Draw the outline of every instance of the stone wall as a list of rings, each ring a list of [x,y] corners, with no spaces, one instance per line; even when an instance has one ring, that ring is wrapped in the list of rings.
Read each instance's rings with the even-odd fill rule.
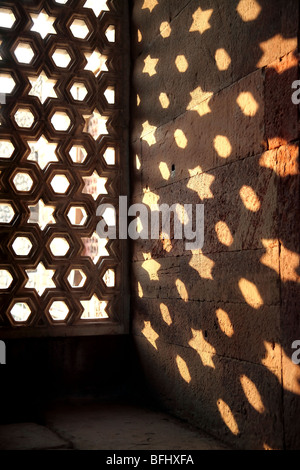
[[[292,342],[300,338],[299,291],[300,287],[299,226],[299,144],[298,107],[292,103],[292,83],[299,78],[297,53],[298,49],[299,9],[297,0],[202,0],[134,0],[132,7],[133,79],[131,146],[132,168],[132,202],[150,204],[205,204],[205,240],[202,250],[186,251],[184,241],[162,236],[160,240],[138,240],[132,244],[132,326],[136,349],[149,392],[170,412],[185,419],[237,448],[266,449],[299,448],[300,367],[292,362]]]

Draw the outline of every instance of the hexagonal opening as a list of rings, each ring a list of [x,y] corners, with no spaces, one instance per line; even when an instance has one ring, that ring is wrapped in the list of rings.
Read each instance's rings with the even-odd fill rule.
[[[27,303],[25,302],[16,302],[10,311],[10,314],[15,322],[25,322],[27,321],[31,314],[31,310]]]
[[[17,191],[24,192],[28,192],[32,189],[33,181],[29,174],[27,173],[18,172],[14,177],[13,179],[13,183]]]
[[[14,55],[16,56],[18,62],[24,64],[30,64],[35,55],[35,54],[30,44],[25,42],[20,42],[14,51]]]
[[[115,41],[116,35],[115,27],[114,25],[110,25],[107,29],[105,33],[105,35],[108,41],[112,43],[116,42]]]
[[[12,28],[16,20],[16,18],[12,10],[8,8],[0,8],[0,27],[5,28]]]
[[[67,215],[72,225],[83,226],[86,222],[88,216],[87,215],[86,210],[82,207],[76,207],[74,206],[70,208]]]
[[[15,122],[16,122],[19,127],[24,128],[29,128],[33,126],[34,120],[35,119],[33,114],[29,108],[19,108],[14,115]]]
[[[115,165],[116,159],[116,153],[115,148],[111,147],[108,147],[104,153],[103,156],[108,166],[109,165]]]
[[[74,100],[81,101],[83,101],[86,97],[88,93],[88,91],[85,86],[82,82],[75,82],[71,88],[70,90],[72,97],[73,95]]]
[[[21,236],[23,237],[17,237],[14,241],[12,245],[12,247],[14,251],[17,256],[28,256],[33,246],[29,238],[25,237]]]
[[[58,174],[59,175],[55,175],[50,183],[55,193],[60,194],[65,194],[67,191],[70,185],[70,183],[66,176]]]
[[[63,301],[54,301],[51,305],[49,309],[49,314],[54,321],[61,321],[65,320],[69,313],[69,309],[65,302]]]
[[[53,126],[56,131],[67,131],[69,128],[71,124],[71,121],[68,115],[64,112],[59,111],[54,113],[51,119],[51,122]]]
[[[87,156],[87,153],[84,147],[79,145],[75,145],[74,147],[73,145],[69,152],[71,158],[74,163],[76,163],[80,164],[84,162]]]
[[[15,213],[11,205],[7,203],[0,203],[0,223],[10,223],[12,220],[15,214]]]
[[[96,320],[105,319],[109,318],[106,312],[106,308],[108,304],[108,302],[104,301],[100,301],[96,295],[94,295],[90,300],[86,301],[81,301],[84,310],[81,319],[86,320],[84,319],[91,320]]]
[[[50,244],[50,249],[53,255],[57,257],[64,256],[66,255],[70,248],[70,246],[66,239],[62,237],[57,237],[53,239]]]
[[[65,4],[69,1],[67,0],[55,0],[56,3],[61,4]]]
[[[89,33],[89,29],[84,20],[80,19],[75,19],[70,26],[70,31],[71,29],[72,35],[76,38],[81,39],[85,39]]]
[[[8,289],[13,281],[13,278],[9,271],[4,269],[0,269],[0,289],[3,290]]]
[[[78,269],[73,269],[70,273],[68,277],[68,281],[71,287],[74,288],[79,288],[83,287],[86,281],[86,276],[82,270]]]
[[[12,155],[15,149],[15,148],[11,141],[9,140],[0,140],[0,158],[5,158],[9,159]]]
[[[115,104],[115,88],[111,86],[109,86],[104,93],[106,99],[109,105],[110,104]]]
[[[71,58],[67,50],[62,48],[57,48],[53,54],[52,53],[52,58],[56,66],[62,68],[67,68],[69,65],[71,61]]]
[[[112,269],[108,269],[105,274],[104,273],[103,280],[104,282],[107,287],[115,287],[115,271]]]
[[[0,76],[0,87],[1,93],[6,94],[8,94],[12,93],[16,85],[16,83],[14,79],[12,78],[11,74],[7,73],[1,73]]]

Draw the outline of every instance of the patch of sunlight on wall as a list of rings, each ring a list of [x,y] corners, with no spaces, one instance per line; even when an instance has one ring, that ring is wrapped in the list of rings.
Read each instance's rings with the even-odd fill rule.
[[[300,369],[299,365],[294,364],[289,356],[287,356],[281,345],[277,343],[273,344],[264,340],[264,344],[266,351],[265,357],[261,361],[264,366],[276,377],[280,385],[283,385],[284,389],[296,395],[300,395]]]
[[[201,253],[199,254],[193,254],[189,262],[189,264],[192,268],[198,272],[199,276],[203,279],[213,280],[213,278],[212,271],[215,265],[215,262]]]
[[[159,279],[159,277],[158,272],[161,266],[159,263],[152,259],[151,260],[147,260],[142,264],[142,268],[148,273],[150,281],[158,281]]]
[[[261,10],[261,6],[259,4],[256,0],[240,0],[239,4],[237,6],[236,10],[241,18],[244,22],[248,22],[256,20],[260,14]]]
[[[159,96],[159,100],[161,105],[163,109],[167,109],[169,107],[170,103],[170,101],[167,95],[167,94],[162,92]]]
[[[221,48],[216,50],[215,57],[216,64],[219,71],[227,71],[230,66],[231,62],[231,58],[227,52],[224,48]]]
[[[244,115],[250,117],[254,117],[257,112],[259,108],[259,106],[252,94],[251,92],[244,92],[240,93],[237,99],[237,103]]]
[[[144,63],[144,67],[142,73],[147,74],[151,77],[157,73],[156,68],[157,64],[159,61],[159,59],[153,58],[149,55],[145,58]]]
[[[143,38],[142,35],[141,31],[139,29],[137,32],[137,39],[139,43],[141,43]]]
[[[269,63],[275,60],[274,53],[277,50],[279,55],[283,50],[287,50],[292,51],[297,49],[297,37],[285,39],[281,34],[277,34],[269,39],[263,42],[261,42],[259,46],[263,53],[262,56],[256,65],[259,68],[263,67]]]
[[[163,250],[169,253],[171,252],[173,248],[172,246],[172,242],[169,237],[169,234],[165,233],[166,232],[161,232],[160,234],[160,238],[162,245]]]
[[[211,110],[209,106],[209,103],[214,93],[210,92],[204,92],[200,86],[191,92],[190,91],[191,100],[186,109],[188,110],[192,110],[197,111],[200,117],[205,115],[211,113]]]
[[[193,22],[191,26],[189,31],[192,32],[197,32],[197,31],[201,34],[202,34],[206,31],[211,28],[209,21],[213,12],[213,9],[207,10],[202,10],[200,6],[192,16],[193,18]]]
[[[164,322],[169,326],[172,324],[172,319],[170,315],[169,309],[168,308],[165,304],[161,303],[160,306],[160,311]]]
[[[226,136],[218,135],[217,135],[214,140],[214,147],[219,157],[226,159],[230,156],[232,152],[232,148],[231,144],[229,140]]]
[[[188,383],[192,382],[191,381],[191,378],[189,370],[187,365],[183,358],[180,357],[182,356],[177,355],[176,359],[176,363],[180,374],[184,381]]]
[[[265,412],[265,407],[262,401],[261,395],[260,394],[256,386],[246,375],[242,375],[240,378],[241,385],[243,389],[245,395],[247,399],[250,404],[257,412],[261,414]]]
[[[162,22],[160,26],[160,33],[163,38],[168,38],[170,36],[172,29],[171,31],[171,27],[169,23],[169,22],[165,21],[167,22]]]
[[[140,96],[137,94],[137,105],[139,108],[141,101]]]
[[[191,329],[193,337],[188,343],[199,355],[204,366],[210,367],[216,369],[213,361],[213,357],[216,353],[215,349],[210,343],[205,340],[202,330],[197,330]]]
[[[143,298],[144,295],[142,287],[139,281],[138,283],[138,296],[141,298]]]
[[[150,13],[152,13],[153,9],[158,5],[158,1],[156,0],[144,0],[144,2],[142,8],[143,9],[149,9]]]
[[[222,332],[227,336],[231,338],[234,334],[234,328],[227,312],[220,308],[216,311],[216,314],[219,326]]]
[[[257,212],[259,211],[261,207],[261,203],[255,191],[249,186],[244,185],[240,190],[239,194],[240,194],[241,199],[246,209],[252,212]]]
[[[275,172],[279,176],[283,178],[289,176],[299,175],[300,171],[298,160],[299,154],[299,147],[293,147],[293,151],[289,152],[288,159],[289,160],[288,165],[286,165],[284,159],[281,163],[280,152],[279,150],[275,155],[273,151],[267,151],[263,153],[260,159],[259,163],[261,167],[267,168]],[[284,154],[285,159],[287,154]]]
[[[159,338],[159,336],[154,330],[151,325],[151,322],[149,321],[144,321],[144,327],[142,331],[141,332],[152,346],[157,350],[158,350],[156,343],[157,339]]]
[[[210,187],[215,180],[215,176],[206,173],[196,174],[195,173],[198,167],[193,170],[189,170],[190,178],[187,185],[187,188],[197,192],[198,196],[201,201],[205,199],[210,199],[215,198],[213,194]]]
[[[229,247],[233,244],[234,240],[229,228],[227,224],[223,221],[219,221],[215,226],[215,229],[219,242],[224,245],[228,247]]]
[[[160,198],[157,194],[154,193],[149,190],[144,190],[144,195],[142,201],[143,204],[146,205],[152,209],[157,210],[158,210],[157,205]],[[153,205],[153,209],[152,207]]]
[[[219,410],[219,412],[224,422],[229,429],[234,435],[238,435],[240,431],[238,425],[232,412],[229,406],[222,399],[218,399],[217,402],[217,406]]]
[[[185,73],[187,70],[189,65],[187,60],[185,56],[183,55],[178,55],[175,60],[175,64],[177,68],[180,73]]]
[[[166,180],[168,180],[170,177],[170,171],[167,164],[164,162],[160,162],[159,166],[159,170],[163,179]]]
[[[255,284],[247,280],[248,279],[241,278],[239,281],[238,285],[241,292],[245,300],[248,305],[255,309],[258,309],[262,307],[264,303],[257,288]]]
[[[150,124],[149,121],[147,121],[142,124],[143,129],[141,137],[141,139],[147,142],[150,147],[156,143],[155,131],[157,130],[157,127]]]
[[[188,143],[187,139],[184,133],[181,129],[177,129],[174,134],[174,136],[176,143],[178,147],[184,149],[187,147],[187,143]]]
[[[139,171],[141,168],[141,164],[140,159],[138,155],[136,155],[136,162],[135,160],[136,165],[136,169]]]
[[[183,301],[188,302],[188,293],[185,284],[179,279],[178,278],[175,282],[176,287],[179,294],[179,295]]]

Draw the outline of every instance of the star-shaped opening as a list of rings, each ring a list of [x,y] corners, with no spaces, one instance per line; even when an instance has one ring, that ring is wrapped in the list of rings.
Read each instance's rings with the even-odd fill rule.
[[[41,103],[43,104],[46,100],[49,97],[53,98],[57,98],[57,95],[54,89],[54,87],[56,84],[56,80],[49,80],[44,71],[37,77],[29,77],[29,80],[32,88],[31,89],[29,93],[29,95],[38,97]]]
[[[31,18],[34,24],[33,25],[30,31],[34,31],[39,33],[43,39],[49,34],[56,34],[56,30],[54,29],[53,24],[56,18],[54,17],[49,17],[45,10],[43,10],[38,14],[31,14]]]
[[[100,17],[99,16],[102,11],[109,11],[109,8],[107,4],[107,0],[87,0],[85,4],[84,3],[84,8],[88,8],[92,9],[96,17]]]
[[[30,216],[28,220],[28,223],[38,223],[41,230],[44,230],[47,225],[54,224],[56,223],[53,214],[55,208],[51,206],[46,206],[43,201],[44,200],[39,200],[39,201],[36,205],[30,206],[29,207],[30,212]]]
[[[28,277],[28,281],[24,288],[34,288],[37,292],[41,297],[46,289],[51,289],[56,287],[52,279],[55,272],[54,270],[46,270],[42,262],[40,262],[36,269],[32,270],[25,270]]]
[[[89,256],[96,265],[99,260],[100,258],[101,257],[109,256],[109,254],[106,248],[106,247],[108,240],[104,238],[100,238],[96,232],[95,231],[91,238],[82,238],[82,241],[84,245],[84,249],[82,253],[82,256]]]
[[[41,169],[44,170],[47,165],[51,162],[57,162],[58,160],[56,154],[56,150],[57,144],[53,143],[49,143],[45,137],[41,136],[38,141],[28,142],[28,144],[31,150],[28,160],[32,161],[36,161]]]
[[[100,135],[106,135],[108,134],[107,125],[108,118],[104,116],[101,115],[97,109],[95,109],[92,115],[84,116],[83,116],[86,122],[85,129],[84,127],[84,132],[88,133],[89,134],[96,140],[98,139]]]
[[[81,303],[84,309],[81,319],[105,319],[109,318],[106,312],[106,308],[108,303],[105,301],[100,301],[97,296],[98,295],[94,295],[90,300],[86,301],[81,301]]]
[[[101,195],[107,194],[107,190],[105,186],[106,182],[107,182],[107,178],[101,177],[98,175],[97,171],[94,171],[92,175],[87,177],[83,177],[84,183],[85,181],[85,186],[82,192],[86,194],[90,194],[93,198],[95,200],[97,200],[98,196]]]

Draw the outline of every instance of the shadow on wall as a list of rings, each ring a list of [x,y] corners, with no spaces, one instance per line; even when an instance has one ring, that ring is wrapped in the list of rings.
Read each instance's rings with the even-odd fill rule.
[[[136,92],[133,105],[132,150],[134,165],[132,171],[133,201],[147,204],[205,204],[205,242],[202,250],[185,251],[185,241],[161,235],[161,240],[139,240],[133,244],[133,273],[134,311],[133,328],[137,349],[149,388],[168,410],[194,423],[237,447],[265,449],[299,448],[299,420],[294,420],[300,410],[300,367],[292,362],[292,342],[300,339],[299,296],[300,285],[299,148],[298,106],[292,103],[292,84],[299,79],[297,47],[299,9],[297,1],[278,1],[275,6],[266,0],[188,1],[136,0],[133,4],[134,37],[133,80]]]

